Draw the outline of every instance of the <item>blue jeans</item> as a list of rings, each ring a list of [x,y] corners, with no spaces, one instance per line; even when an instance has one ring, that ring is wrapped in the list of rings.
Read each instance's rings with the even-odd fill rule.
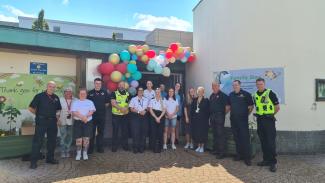
[[[176,127],[177,119],[178,118],[168,119],[166,117],[165,123],[165,127],[170,127],[175,128]]]
[[[73,133],[72,135],[73,131],[73,126],[71,125],[63,125],[65,126],[60,126],[60,131],[61,143],[60,141],[61,151],[64,152],[69,152],[70,150],[70,146],[71,148]]]

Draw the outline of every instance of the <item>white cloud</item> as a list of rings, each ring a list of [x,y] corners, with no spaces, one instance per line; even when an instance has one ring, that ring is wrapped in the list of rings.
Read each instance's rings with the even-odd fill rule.
[[[70,0],[62,0],[62,4],[64,5],[68,5]]]
[[[30,14],[26,13],[21,10],[14,7],[10,5],[3,5],[2,7],[4,8],[12,14],[12,15],[17,16],[32,17],[37,17],[33,14]]]
[[[189,22],[178,18],[173,16],[167,17],[163,17],[155,16],[148,14],[135,13],[133,17],[133,18],[137,20],[137,22],[136,24],[133,28],[137,29],[152,30],[156,28],[168,29],[175,30],[188,31],[192,28],[192,24]]]
[[[17,17],[10,16],[6,16],[2,14],[0,14],[0,21],[11,22],[18,22],[18,21]]]

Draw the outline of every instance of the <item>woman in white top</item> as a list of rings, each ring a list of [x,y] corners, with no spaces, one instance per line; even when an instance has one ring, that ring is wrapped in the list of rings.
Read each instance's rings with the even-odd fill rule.
[[[175,141],[175,130],[177,119],[177,113],[179,109],[179,104],[177,100],[176,101],[175,93],[173,88],[171,88],[168,90],[168,94],[166,104],[166,115],[164,135],[164,142],[163,149],[166,150],[167,148],[167,144],[166,146],[167,140],[167,134],[170,127],[171,137],[172,149],[175,150],[176,150]]]
[[[72,95],[72,88],[65,88],[64,91],[64,96],[60,97],[60,101],[62,109],[61,108],[59,121],[58,123],[60,131],[60,139],[61,153],[61,157],[64,158],[69,158],[70,156],[70,148],[72,143],[73,127],[72,129],[73,121],[71,111],[71,105],[74,100],[75,100]]]
[[[74,135],[76,139],[77,152],[76,159],[77,161],[81,159],[81,152],[83,149],[83,153],[82,155],[84,160],[88,160],[88,156],[87,152],[89,145],[89,138],[91,137],[92,133],[93,124],[92,123],[92,116],[93,114],[96,110],[93,102],[92,101],[87,99],[87,90],[85,89],[80,89],[79,92],[79,99],[74,101],[72,104],[71,110],[73,115],[74,120]]]
[[[161,97],[161,91],[158,87],[155,91],[155,98],[150,101],[149,106],[149,110],[151,115],[150,122],[151,128],[150,126],[151,131],[151,135],[152,145],[151,149],[152,149],[154,153],[160,153],[163,143],[163,134],[165,118],[164,116],[166,112],[166,101],[165,99]]]

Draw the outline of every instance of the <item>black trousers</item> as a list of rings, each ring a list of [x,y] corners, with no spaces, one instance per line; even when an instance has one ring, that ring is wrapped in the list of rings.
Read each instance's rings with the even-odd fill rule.
[[[276,150],[276,135],[275,118],[273,117],[258,117],[257,120],[257,131],[261,144],[263,155],[263,161],[270,162],[268,163],[276,164],[277,162],[276,155],[277,157]]]
[[[103,115],[94,116],[93,120],[93,124],[92,137],[90,139],[89,150],[87,151],[92,152],[93,152],[95,144],[94,146],[94,143],[96,138],[96,142],[97,150],[102,150],[104,147],[104,138],[105,120],[105,114],[101,114]],[[96,128],[97,130],[97,137],[96,134]]]
[[[119,145],[122,145],[123,148],[128,148],[128,127],[129,115],[114,115],[113,113],[112,118],[112,125],[113,129],[112,140],[112,149],[117,149]],[[119,139],[119,131],[121,131],[121,139]]]
[[[58,131],[57,124],[57,120],[54,116],[54,118],[36,117],[35,122],[36,120],[35,133],[33,137],[32,146],[32,148],[31,161],[36,163],[40,156],[40,150],[42,146],[44,137],[45,137],[45,132],[47,135],[47,157],[46,155],[47,160],[53,160],[54,158],[54,154],[56,146],[57,133]]]
[[[224,129],[225,121],[225,113],[221,112],[219,113],[214,113],[210,115],[210,120],[211,126],[213,133],[213,150],[220,154],[224,154],[225,152],[225,127]]]
[[[150,137],[152,144],[151,143],[151,148],[153,151],[158,153],[162,151],[161,150],[163,145],[163,135],[165,120],[164,116],[160,121],[160,123],[157,123],[155,119],[151,116],[150,119],[151,132]],[[160,116],[162,112],[157,110],[154,110],[154,112],[156,116]]]
[[[231,123],[231,127],[235,142],[237,155],[241,158],[246,160],[251,159],[251,151],[249,130],[248,123],[248,116],[232,116],[230,117]]]
[[[143,116],[139,114],[134,114],[136,113],[132,114],[131,115],[131,130],[132,134],[133,148],[139,150],[144,150],[145,144],[145,136],[146,138],[145,130],[145,126],[147,122],[147,115]]]
[[[151,120],[151,115],[148,111],[145,116],[146,117],[145,130],[145,134],[144,143],[146,147],[147,138],[147,136],[149,140],[148,144],[149,142],[149,148],[153,147],[152,146],[151,131],[151,127],[150,120],[151,122],[150,118]]]

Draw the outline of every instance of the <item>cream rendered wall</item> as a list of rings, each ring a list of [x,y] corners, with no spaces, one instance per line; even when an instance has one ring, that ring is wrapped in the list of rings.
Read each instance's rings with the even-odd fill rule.
[[[315,101],[314,78],[325,78],[325,21],[323,20],[325,16],[325,1],[321,0],[248,0],[244,1],[238,0],[203,0],[194,10],[194,48],[197,54],[197,62],[187,65],[187,82],[194,86],[202,85],[207,88],[207,96],[211,93],[211,84],[213,71],[253,68],[276,67],[285,67],[285,90],[286,104],[281,106],[281,111],[277,116],[278,120],[277,125],[277,130],[300,131],[325,130],[325,103],[317,102],[317,106],[316,110],[312,110],[312,105]]]
[[[76,76],[76,57],[70,56],[52,56],[44,55],[33,53],[20,53],[10,52],[2,50],[0,50],[0,73],[24,73],[29,74],[30,62],[38,62],[47,63],[48,71],[48,75],[57,75],[72,76]]]

